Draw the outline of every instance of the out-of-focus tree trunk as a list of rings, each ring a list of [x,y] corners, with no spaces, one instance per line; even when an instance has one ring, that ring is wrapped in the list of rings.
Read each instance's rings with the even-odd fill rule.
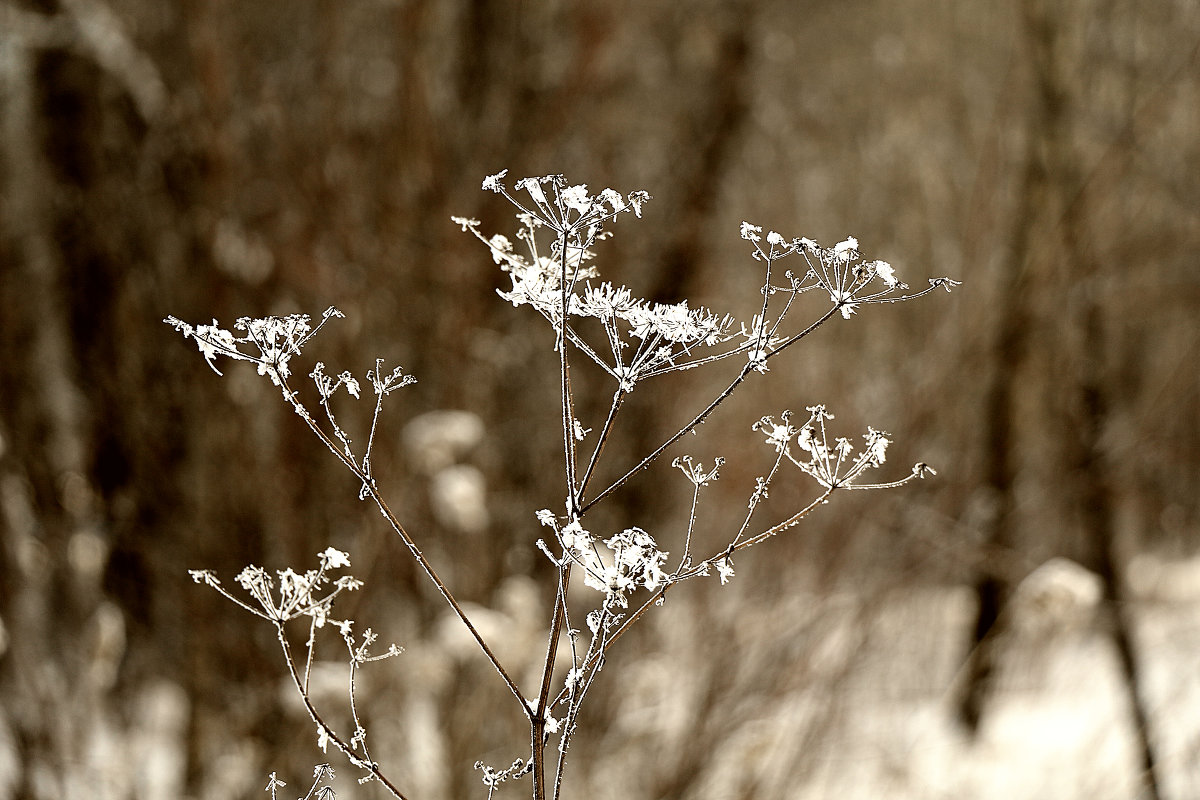
[[[89,414],[74,352],[69,267],[58,244],[69,231],[54,186],[85,180],[84,153],[73,150],[91,109],[85,86],[93,77],[82,60],[56,50],[47,51],[39,33],[50,39],[61,25],[36,12],[25,12],[19,20],[28,35],[8,35],[0,52],[0,85],[4,106],[3,135],[4,189],[13,213],[5,213],[0,275],[0,351],[0,410],[5,462],[0,478],[4,514],[0,526],[4,558],[3,616],[9,647],[0,672],[3,695],[13,703],[10,722],[22,762],[16,790],[21,797],[46,797],[65,788],[54,777],[56,765],[81,756],[82,736],[71,720],[90,716],[98,696],[87,621],[100,606],[100,572],[103,560],[90,466],[95,454]],[[116,615],[107,646],[110,660],[121,658],[120,614]],[[48,109],[58,114],[62,126],[45,124]],[[52,153],[66,158],[55,164]]]
[[[1021,393],[1019,383],[1034,322],[1031,291],[1036,284],[1032,262],[1041,223],[1053,212],[1047,156],[1048,145],[1062,112],[1061,99],[1043,85],[1035,84],[1031,98],[1022,105],[1023,119],[1018,182],[1015,188],[1015,207],[998,278],[994,281],[995,300],[989,358],[990,362],[980,424],[983,431],[983,512],[981,536],[985,553],[1006,553],[1018,548],[1014,497],[1020,464],[1020,422],[1016,399]],[[1014,587],[1014,576],[1007,564],[985,561],[975,584],[978,605],[959,708],[960,718],[971,732],[977,731],[994,684],[1006,617],[1003,612]],[[1046,44],[1032,27],[1026,28],[1026,45],[1035,61]]]
[[[1050,353],[1050,363],[1063,366],[1044,377],[1045,412],[1054,425],[1069,487],[1068,505],[1083,534],[1083,559],[1103,583],[1102,619],[1115,649],[1122,679],[1128,693],[1131,721],[1145,792],[1154,799],[1160,796],[1149,720],[1115,522],[1117,488],[1104,439],[1110,420],[1109,321],[1113,278],[1091,248],[1090,192],[1081,165],[1072,92],[1084,94],[1068,73],[1073,67],[1063,42],[1066,29],[1082,24],[1061,4],[1027,0],[1022,7],[1022,32],[1033,75],[1023,158],[1025,162],[1005,273],[1000,284],[993,371],[983,423],[988,433],[988,488],[996,501],[985,539],[992,550],[1017,547],[1014,527],[1017,440],[1023,417],[1014,401],[1018,376],[1032,336]],[[960,718],[972,732],[978,729],[993,682],[1007,620],[1006,605],[1012,594],[1011,574],[986,569],[975,586],[979,602],[965,688],[959,704]],[[1129,148],[1125,135],[1119,133],[1109,153]],[[1097,10],[1090,7],[1069,9],[1085,17]],[[1030,294],[1036,285],[1043,297]]]
[[[179,268],[193,245],[190,229],[195,173],[177,159],[188,148],[161,149],[169,130],[160,78],[107,6],[88,2],[45,2],[26,10],[4,9],[8,29],[0,42],[0,91],[3,101],[3,190],[6,206],[0,231],[0,432],[0,501],[3,555],[0,606],[10,649],[0,661],[0,683],[19,761],[18,798],[80,797],[79,777],[110,767],[93,752],[99,737],[126,735],[139,715],[158,713],[138,700],[153,684],[167,688],[171,730],[156,743],[167,749],[185,747],[189,696],[203,698],[213,659],[244,667],[256,658],[215,648],[186,650],[187,630],[207,628],[203,604],[190,604],[178,589],[186,582],[185,519],[198,520],[197,486],[184,478],[189,432],[183,421],[187,404],[205,405],[203,389],[181,392],[170,378],[177,356],[159,346],[163,275],[171,275],[180,289],[197,279]],[[185,773],[171,770],[160,786],[182,792]]]

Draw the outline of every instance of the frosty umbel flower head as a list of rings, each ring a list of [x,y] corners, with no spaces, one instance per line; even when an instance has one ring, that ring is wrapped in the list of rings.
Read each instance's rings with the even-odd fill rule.
[[[331,317],[345,317],[339,310],[331,306],[323,313],[321,322],[313,329],[309,315],[303,314],[257,318],[243,317],[236,320],[234,330],[243,332],[238,335],[222,328],[215,319],[211,325],[191,325],[171,315],[163,320],[187,337],[192,338],[211,369],[220,374],[215,364],[217,355],[256,364],[260,375],[268,376],[276,386],[282,387],[290,374],[289,362]]]

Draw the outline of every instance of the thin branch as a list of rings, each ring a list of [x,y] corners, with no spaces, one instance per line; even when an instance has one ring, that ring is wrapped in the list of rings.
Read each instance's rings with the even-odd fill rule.
[[[460,620],[470,633],[520,705],[527,717],[532,717],[532,712],[520,690],[466,614],[443,581],[439,577],[432,565],[421,552],[415,542],[401,524],[373,485],[368,485],[368,492],[389,524],[400,537],[412,555]]]
[[[599,458],[610,435],[613,423],[627,393],[618,385],[613,397],[607,417],[598,436],[597,443],[581,480],[578,492],[581,498],[585,493]]]
[[[471,622],[449,589],[407,531],[387,505],[374,482],[355,462],[340,451],[334,442],[295,398],[295,394],[284,382],[284,393],[314,433],[326,446],[362,483],[363,489],[375,502],[382,516],[401,539],[422,570],[433,583],[438,591],[470,633],[511,692],[518,701],[527,716],[531,718],[532,712],[516,684],[506,671],[482,636]]]
[[[675,585],[690,578],[705,574],[715,563],[737,552],[756,545],[796,525],[818,507],[827,502],[829,497],[835,489],[827,487],[823,493],[794,515],[750,538],[737,543],[732,543],[698,564],[676,579],[671,579],[652,592],[637,610],[623,620],[617,629],[607,638],[604,650],[594,653],[590,651],[579,670],[584,671],[593,669],[604,656],[609,646],[615,643],[636,622],[651,608],[663,600],[668,590]],[[568,694],[565,686],[556,697],[553,704],[560,702]]]
[[[699,425],[745,381],[754,368],[754,362],[748,362],[741,369],[736,378],[704,409],[690,422],[669,438],[621,477],[589,501],[583,503],[578,511],[581,515],[591,508],[602,499],[624,484],[638,472],[657,460],[668,448]],[[773,351],[765,355],[766,360],[778,355],[787,347],[810,334],[835,314],[838,309],[834,306],[818,319],[802,331],[793,336]]]
[[[356,766],[368,771],[373,778],[382,784],[391,795],[399,800],[409,800],[380,770],[378,765],[355,754],[352,749],[323,719],[312,703],[308,694],[304,689],[281,623],[276,625],[278,639],[281,645],[289,673],[311,720],[321,729],[329,740]]]

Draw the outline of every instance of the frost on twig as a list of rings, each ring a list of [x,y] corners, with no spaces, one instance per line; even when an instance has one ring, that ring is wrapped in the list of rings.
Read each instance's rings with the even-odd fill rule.
[[[332,577],[330,572],[350,566],[349,554],[330,546],[318,555],[319,567],[301,572],[288,568],[271,573],[253,564],[240,571],[236,580],[248,600],[229,590],[210,570],[189,570],[192,580],[209,586],[247,611],[273,623],[294,686],[317,729],[317,745],[325,753],[331,743],[364,773],[361,779],[382,781],[395,797],[403,797],[382,775],[377,764],[371,759],[367,744],[367,731],[360,717],[356,694],[358,669],[365,664],[397,656],[403,651],[392,643],[379,655],[370,651],[379,638],[369,627],[356,639],[353,633],[354,620],[331,617],[334,600],[343,592],[360,589],[363,583],[348,575]],[[316,708],[311,694],[310,679],[316,656],[317,630],[328,625],[338,630],[348,653],[347,700],[353,732],[348,738],[338,735]],[[285,630],[287,622],[307,617],[309,624],[302,662],[297,656]],[[326,764],[317,767],[314,784],[305,798],[334,798],[333,789],[319,784],[333,779],[333,769]],[[275,797],[276,790],[286,784],[272,773],[266,789]]]
[[[822,405],[806,408],[811,416],[799,429],[791,426],[791,411],[784,411],[778,424],[771,416],[762,417],[753,427],[765,435],[767,443],[790,462],[812,477],[824,488],[871,489],[898,487],[914,479],[937,473],[924,463],[917,463],[909,475],[897,480],[864,484],[857,481],[867,470],[881,467],[886,460],[886,450],[891,441],[888,433],[868,427],[861,450],[855,454],[855,447],[847,437],[830,438],[825,422],[835,418]],[[792,447],[804,454],[797,457]]]
[[[332,766],[326,763],[314,766],[314,780],[308,791],[301,800],[336,800],[336,794],[331,785],[335,777],[335,772]],[[279,800],[278,791],[286,786],[285,782],[277,777],[277,773],[271,772],[268,778],[268,783],[265,789],[270,795],[272,800]]]
[[[376,359],[375,368],[367,372],[366,380],[373,387],[376,398],[366,445],[360,456],[353,450],[351,437],[338,421],[331,402],[340,388],[357,401],[361,396],[361,384],[349,371],[343,371],[336,376],[327,375],[325,363],[317,361],[309,375],[315,387],[331,433],[324,431],[297,391],[293,390],[289,382],[291,374],[290,361],[320,330],[329,319],[345,315],[332,305],[323,312],[321,321],[313,328],[309,315],[299,314],[258,318],[242,317],[235,322],[234,328],[240,335],[225,329],[214,319],[212,325],[192,325],[171,315],[163,320],[195,343],[210,367],[219,374],[215,361],[220,356],[255,364],[260,375],[267,376],[281,391],[284,399],[323,442],[361,481],[360,500],[370,496],[374,487],[371,458],[384,398],[395,390],[416,383],[415,377],[405,374],[399,365],[385,374],[382,359]]]
[[[172,316],[167,317],[163,320],[187,337],[192,338],[208,364],[217,374],[221,374],[215,364],[215,358],[219,355],[256,364],[260,375],[268,376],[276,386],[282,387],[290,374],[289,362],[331,317],[345,317],[341,312],[331,306],[323,313],[321,322],[313,329],[309,315],[297,314],[259,318],[242,317],[235,321],[234,331],[242,331],[241,336],[221,328],[215,319],[211,325],[192,325]]]
[[[274,577],[266,570],[254,565],[246,566],[235,579],[249,598],[248,602],[230,592],[210,570],[188,570],[194,581],[212,587],[222,595],[253,614],[278,624],[304,616],[310,617],[317,627],[323,627],[329,619],[329,615],[334,599],[344,591],[352,591],[361,588],[362,582],[348,575],[331,578],[330,571],[350,565],[349,555],[330,546],[319,555],[320,567],[299,573],[290,568],[277,571]],[[342,624],[333,619],[333,624]]]

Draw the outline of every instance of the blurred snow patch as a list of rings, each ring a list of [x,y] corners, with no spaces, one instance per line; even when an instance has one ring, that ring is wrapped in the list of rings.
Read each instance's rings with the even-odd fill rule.
[[[262,238],[245,230],[239,222],[231,218],[224,218],[219,221],[215,228],[212,245],[212,251],[216,265],[224,272],[251,285],[257,285],[269,276],[274,266],[274,255]]]
[[[434,697],[429,692],[414,692],[404,708],[404,731],[407,746],[405,752],[414,796],[433,797],[448,797],[447,777],[453,772],[447,758],[446,738]]]
[[[1186,602],[1200,599],[1200,555],[1179,559],[1166,559],[1156,554],[1142,553],[1133,557],[1129,563],[1126,577],[1131,590],[1136,597],[1168,602]]]
[[[454,464],[481,441],[484,433],[484,425],[480,417],[470,412],[457,410],[439,410],[425,413],[411,420],[405,427],[403,437],[410,459],[428,476]]]
[[[126,629],[124,615],[118,606],[110,602],[104,601],[98,606],[90,621],[87,639],[89,659],[88,676],[95,688],[108,691],[115,685],[120,665],[126,650]]]
[[[485,530],[490,519],[486,505],[486,489],[484,476],[480,470],[471,465],[455,465],[441,469],[433,476],[430,488],[430,498],[433,513],[440,523],[464,533],[479,533]]]
[[[1077,628],[1088,623],[1103,596],[1103,586],[1100,577],[1077,563],[1066,558],[1056,557],[1047,561],[1030,573],[1017,587],[1014,600],[1015,626],[1029,630],[1039,630]]]
[[[503,581],[496,593],[493,607],[462,601],[461,606],[475,628],[490,645],[498,658],[512,672],[520,674],[527,669],[535,670],[532,675],[536,681],[541,664],[540,657],[545,648],[545,633],[542,627],[540,590],[537,582],[527,576],[512,576]],[[465,661],[479,658],[479,646],[453,612],[446,612],[436,625],[434,635],[438,650],[456,660]],[[559,647],[559,658],[569,660],[568,647]]]
[[[131,732],[128,753],[136,753],[137,764],[133,796],[142,800],[175,800],[183,796],[185,779],[187,750],[184,739],[190,712],[190,703],[185,690],[177,684],[167,681],[158,681],[142,690],[136,703],[135,726]]]

